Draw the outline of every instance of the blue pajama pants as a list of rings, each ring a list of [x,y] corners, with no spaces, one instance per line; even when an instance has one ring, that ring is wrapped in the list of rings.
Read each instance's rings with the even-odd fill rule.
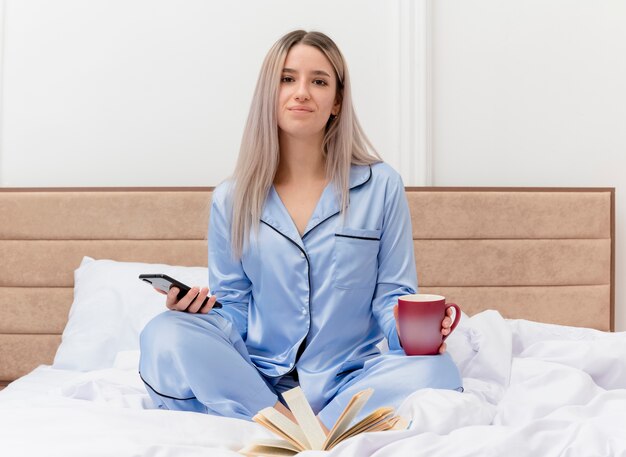
[[[281,393],[299,384],[292,376],[266,377],[253,365],[244,342],[239,334],[226,319],[216,313],[200,314],[166,311],[149,322],[141,334],[140,374],[155,405],[159,408],[199,412],[250,420],[259,410],[282,401]],[[372,386],[374,392],[361,416],[381,406],[398,407],[406,397],[419,388],[434,388],[462,390],[462,384],[458,369],[448,354],[432,356],[407,356],[401,351],[390,351],[367,361],[364,366],[341,378],[339,387],[333,398],[319,413],[320,419],[330,430],[354,393]]]

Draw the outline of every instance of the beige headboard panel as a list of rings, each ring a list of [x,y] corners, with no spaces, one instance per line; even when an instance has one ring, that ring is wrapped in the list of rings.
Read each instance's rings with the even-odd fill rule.
[[[614,189],[532,189],[494,188],[480,189],[410,188],[407,193],[411,209],[419,285],[422,292],[438,292],[456,302],[470,315],[486,309],[497,309],[506,318],[521,318],[550,323],[614,330]]]
[[[539,189],[407,188],[413,223],[416,259],[420,291],[441,293],[456,301],[469,315],[484,309],[498,309],[504,316],[609,330],[613,329],[614,275],[614,189]],[[0,189],[0,382],[6,383],[26,373],[40,364],[50,364],[58,346],[72,300],[73,274],[83,256],[120,260],[206,266],[206,233],[211,192],[210,188],[54,189],[6,189]]]

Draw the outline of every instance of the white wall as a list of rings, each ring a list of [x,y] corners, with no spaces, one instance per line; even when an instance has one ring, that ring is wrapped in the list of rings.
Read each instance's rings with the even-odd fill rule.
[[[616,329],[626,331],[626,244],[622,242],[626,236],[626,3],[622,0],[526,0],[522,1],[482,0],[436,0],[433,12],[433,182],[441,186],[592,186],[616,188]]]
[[[0,186],[150,186],[215,185],[232,173],[238,150],[241,133],[262,59],[275,40],[288,31],[299,28],[323,30],[335,39],[350,63],[357,111],[374,144],[385,158],[400,169],[401,151],[414,151],[413,138],[400,138],[399,132],[401,109],[411,114],[419,104],[401,90],[404,85],[415,85],[404,76],[411,73],[414,47],[399,46],[413,27],[417,13],[410,0],[383,2],[376,0],[318,0],[313,4],[283,0],[206,1],[202,0],[4,0],[4,52],[1,65],[3,85],[1,104]]]
[[[222,2],[198,0],[0,0],[0,143],[0,186],[148,186],[215,185],[231,173],[260,63],[270,45],[284,33],[295,28],[316,29],[329,33],[337,42],[350,63],[356,107],[365,128],[385,159],[401,171],[407,185],[431,184],[449,186],[614,186],[617,190],[617,330],[626,330],[625,248],[619,244],[626,236],[626,91],[626,3],[622,0],[341,0],[322,0],[312,3],[281,0],[231,0]]]

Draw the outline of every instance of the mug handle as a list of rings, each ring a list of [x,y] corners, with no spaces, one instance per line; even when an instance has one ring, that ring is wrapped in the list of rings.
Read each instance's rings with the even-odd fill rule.
[[[447,338],[447,337],[451,335],[452,331],[455,329],[459,322],[461,317],[461,312],[460,308],[457,304],[451,303],[447,303],[446,306],[446,310],[451,307],[455,308],[455,313],[454,320],[450,328],[450,333],[449,331],[448,335],[443,336],[442,342],[443,341]]]

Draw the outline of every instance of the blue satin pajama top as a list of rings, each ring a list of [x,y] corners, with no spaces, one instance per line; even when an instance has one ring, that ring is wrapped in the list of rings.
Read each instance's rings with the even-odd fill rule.
[[[376,346],[386,336],[390,350],[401,349],[392,312],[399,296],[416,292],[417,285],[410,215],[401,176],[384,162],[368,166],[351,166],[349,205],[345,219],[340,216],[339,202],[332,183],[326,186],[302,237],[274,188],[270,189],[263,211],[258,234],[253,233],[241,259],[234,260],[231,253],[231,224],[230,181],[221,184],[214,191],[210,215],[208,241],[210,287],[224,307],[215,311],[231,322],[245,340],[252,362],[266,378],[278,378],[296,368],[300,384],[313,406],[320,407],[332,398],[339,386],[342,373],[363,365],[363,361],[380,353]]]

